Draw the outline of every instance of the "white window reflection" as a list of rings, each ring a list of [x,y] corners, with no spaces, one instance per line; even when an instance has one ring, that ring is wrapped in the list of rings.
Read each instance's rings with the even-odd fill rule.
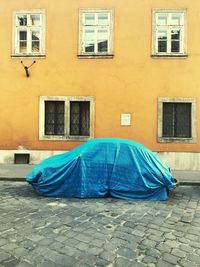
[[[27,24],[27,15],[18,15],[17,17],[18,25],[21,26],[26,26]]]
[[[34,15],[31,15],[30,17],[31,25],[34,26],[39,26],[40,24],[40,15],[38,14]]]

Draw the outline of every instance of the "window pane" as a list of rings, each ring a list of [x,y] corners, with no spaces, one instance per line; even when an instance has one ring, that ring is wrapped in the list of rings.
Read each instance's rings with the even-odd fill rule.
[[[163,134],[162,132],[163,137],[173,137],[174,135],[174,104],[172,103],[163,103]]]
[[[177,103],[176,106],[175,120],[176,124],[175,129],[175,133],[176,137],[189,138],[191,137],[191,103]]]
[[[45,135],[64,135],[64,101],[45,101]]]
[[[94,40],[94,35],[95,31],[94,28],[88,28],[90,29],[85,29],[85,52],[93,52],[95,51]]]
[[[85,19],[84,24],[87,25],[94,25],[95,23],[95,14],[93,13],[87,13],[89,14],[85,14]]]
[[[164,31],[159,31],[158,34],[158,52],[167,52],[167,31],[162,30]]]
[[[157,25],[167,25],[167,14],[158,14],[157,21]]]
[[[35,14],[37,15],[30,15],[30,19],[31,23],[32,26],[36,26],[40,25],[40,15],[38,14],[39,15]]]
[[[38,31],[33,31],[32,34],[32,52],[39,52],[40,50],[40,32]]]
[[[95,31],[94,28],[88,28],[90,29],[85,29],[85,41],[94,40],[94,35]]]
[[[180,30],[172,30],[171,33],[171,52],[180,52]]]
[[[107,52],[108,50],[108,41],[107,40],[103,41],[100,41],[99,39],[98,44],[98,52]]]
[[[20,31],[19,34],[19,39],[20,41],[24,41],[27,40],[27,32],[25,31]]]
[[[181,14],[172,14],[171,19],[171,24],[174,25],[181,25]]]
[[[174,40],[180,40],[180,30],[172,30],[171,33],[171,39]]]
[[[27,24],[27,15],[18,15],[17,17],[19,27],[20,26],[26,26]]]
[[[180,52],[180,42],[178,41],[172,41],[171,44],[171,52]]]
[[[19,52],[22,53],[28,52],[27,51],[27,32],[25,31],[20,31],[19,34]]]
[[[191,103],[163,103],[163,137],[186,138],[190,138],[191,136]]]
[[[102,13],[98,14],[98,25],[108,25],[109,23],[108,16],[109,15],[105,13],[104,15],[103,13],[101,14]]]
[[[86,42],[85,45],[85,52],[94,52],[95,51],[94,44],[95,43],[90,43]]]
[[[90,134],[90,102],[88,101],[70,101],[70,135],[83,136],[89,136]]]

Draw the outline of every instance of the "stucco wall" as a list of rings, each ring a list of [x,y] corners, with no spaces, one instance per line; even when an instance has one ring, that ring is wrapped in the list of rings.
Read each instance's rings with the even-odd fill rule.
[[[200,81],[199,77],[200,55],[199,50],[200,36],[199,32],[200,18],[200,2],[185,0],[174,1],[168,0],[153,0],[149,1],[133,0],[101,0],[97,1],[67,0],[52,1],[44,0],[37,1],[17,0],[0,0],[0,9],[0,34],[1,38],[0,47],[1,54],[0,75],[0,150],[15,150],[20,145],[32,150],[70,150],[82,141],[39,141],[39,96],[95,96],[95,137],[117,137],[133,139],[144,144],[154,151],[177,152],[181,151],[190,152],[198,152],[200,148],[198,137],[199,127],[198,119],[199,115],[198,103],[200,99]],[[46,10],[46,58],[37,60],[30,70],[30,76],[28,79],[20,62],[21,58],[16,59],[11,58],[12,36],[12,12],[21,9],[41,8]],[[197,102],[197,144],[169,144],[157,142],[157,105],[158,97],[195,97]],[[114,8],[114,59],[77,59],[78,43],[78,20],[79,8]],[[151,57],[152,20],[151,13],[153,8],[187,8],[187,34],[188,58],[182,58],[156,59]],[[120,117],[121,113],[130,113],[132,117],[132,126],[120,126]],[[34,59],[23,59],[25,65],[30,65]]]

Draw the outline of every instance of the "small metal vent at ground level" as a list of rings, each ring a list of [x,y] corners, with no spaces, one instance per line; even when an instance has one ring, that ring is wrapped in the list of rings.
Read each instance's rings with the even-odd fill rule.
[[[15,154],[14,155],[14,164],[29,164],[30,160],[30,154],[26,153],[22,154],[21,153],[17,153]]]

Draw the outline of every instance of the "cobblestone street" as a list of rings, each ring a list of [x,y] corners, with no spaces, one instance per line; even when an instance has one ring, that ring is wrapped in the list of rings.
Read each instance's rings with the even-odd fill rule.
[[[40,197],[34,192],[31,186],[23,182],[6,182],[0,181],[0,267],[11,267],[15,266],[26,267],[32,266],[45,267],[60,266],[79,267],[96,266],[123,267],[156,266],[160,267],[175,266],[200,266],[200,187],[184,186],[179,186],[171,196],[169,200],[164,202],[156,201],[126,201],[112,198],[98,199],[64,199]]]

